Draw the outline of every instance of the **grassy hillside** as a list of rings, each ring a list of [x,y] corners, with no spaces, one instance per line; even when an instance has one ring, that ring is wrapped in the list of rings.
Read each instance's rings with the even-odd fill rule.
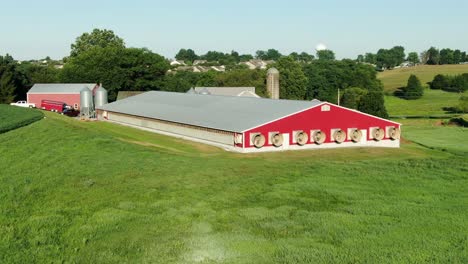
[[[397,97],[390,95],[385,95],[385,104],[388,112],[390,116],[424,116],[443,115],[448,113],[442,108],[447,107],[454,107],[458,105],[461,94],[438,90],[424,89],[424,95],[420,99],[414,100],[407,100]],[[468,96],[468,91],[463,94]]]
[[[38,110],[34,109],[24,108],[2,104],[0,104],[0,134],[29,124],[36,121],[40,120],[43,116],[42,112]]]
[[[405,143],[401,149],[365,148],[291,152],[250,155],[227,153],[218,149],[116,125],[98,122],[80,122],[52,113],[46,113],[47,118],[28,126],[0,135],[0,263],[66,262],[91,263],[320,263],[372,262],[377,263],[422,263],[427,262],[466,263],[468,259],[467,219],[468,163],[463,151],[467,151],[466,132],[441,127],[436,133],[422,131],[433,124],[405,124],[404,135],[421,143]],[[447,145],[443,152],[439,145]]]
[[[428,82],[432,81],[435,75],[440,74],[455,75],[457,74],[468,73],[468,64],[463,65],[424,65],[413,67],[396,69],[392,70],[385,71],[378,74],[378,78],[383,81],[385,92],[391,93],[398,89],[398,88],[406,86],[408,79],[411,74],[415,74],[421,81],[424,85]]]

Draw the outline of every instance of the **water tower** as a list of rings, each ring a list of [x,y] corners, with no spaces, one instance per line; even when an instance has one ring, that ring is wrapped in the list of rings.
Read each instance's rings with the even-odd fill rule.
[[[267,91],[271,99],[279,99],[279,77],[280,79],[279,71],[275,68],[270,68],[267,73]]]

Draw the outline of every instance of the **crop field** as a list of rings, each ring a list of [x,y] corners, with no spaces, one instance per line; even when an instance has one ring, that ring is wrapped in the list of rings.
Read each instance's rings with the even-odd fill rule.
[[[0,133],[12,130],[29,124],[36,121],[40,120],[43,116],[42,112],[35,109],[24,108],[13,106],[2,104],[0,104]]]
[[[378,74],[378,78],[383,82],[384,86],[384,90],[388,93],[392,93],[399,88],[407,85],[408,78],[411,74],[415,74],[421,81],[422,85],[427,85],[427,83],[433,80],[434,76],[438,74],[455,75],[464,73],[468,73],[468,63],[463,65],[424,65],[413,67],[396,69],[392,70],[385,71]]]
[[[427,263],[466,263],[468,259],[468,165],[466,136],[467,130],[440,126],[433,132],[427,129],[435,125],[430,122],[404,121],[404,137],[417,142],[404,141],[401,149],[364,148],[255,154],[244,155],[225,152],[216,148],[103,122],[80,122],[52,113],[46,113],[46,119],[0,135],[0,263],[258,263]]]

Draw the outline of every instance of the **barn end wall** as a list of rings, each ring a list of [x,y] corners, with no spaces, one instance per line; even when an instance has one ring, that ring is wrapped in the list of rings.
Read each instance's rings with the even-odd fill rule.
[[[208,144],[213,143],[212,145],[219,146],[230,147],[234,148],[234,137],[235,133],[231,132],[217,130],[181,124],[159,120],[135,116],[112,112],[107,112],[107,120],[130,125],[138,128],[141,127],[147,129],[153,130],[156,132],[162,132],[165,134],[173,135],[183,137],[190,139],[196,139]],[[103,119],[103,111],[98,109],[98,118]]]
[[[73,107],[74,107],[76,103],[79,110],[80,106],[80,94],[32,94],[28,93],[27,95],[27,99],[28,103],[35,103],[37,108],[40,108],[41,102],[43,100],[50,100],[63,102]]]
[[[245,147],[253,149],[253,151],[259,151],[260,149],[256,149],[253,145],[251,140],[252,136],[258,133],[262,133],[266,139],[266,143],[261,149],[276,148],[270,143],[269,135],[273,132],[281,133],[285,139],[284,145],[288,145],[288,149],[293,149],[297,146],[299,148],[305,148],[310,145],[311,148],[322,148],[312,141],[312,133],[316,130],[320,130],[326,134],[326,141],[320,146],[324,147],[367,146],[399,147],[399,140],[392,140],[386,130],[391,127],[400,128],[400,124],[387,120],[369,115],[350,109],[345,108],[327,103],[315,107],[304,111],[249,130],[245,132]],[[309,137],[307,144],[303,146],[298,146],[295,141],[294,136],[295,131],[305,131]],[[340,144],[336,143],[332,137],[332,133],[339,128],[345,132],[347,136],[344,142]],[[363,134],[362,138],[360,142],[355,143],[349,138],[348,133],[349,129],[359,129]],[[371,135],[371,130],[379,126],[386,131],[383,140],[375,141]],[[286,147],[282,146],[279,150]]]

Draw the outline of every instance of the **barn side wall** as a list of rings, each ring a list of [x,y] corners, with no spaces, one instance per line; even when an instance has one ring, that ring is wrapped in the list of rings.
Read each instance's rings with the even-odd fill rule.
[[[279,150],[283,149],[308,148],[342,147],[349,146],[371,146],[394,147],[399,147],[399,140],[392,140],[387,132],[390,127],[400,128],[399,124],[394,122],[365,114],[349,109],[344,108],[331,104],[327,103],[305,111],[249,130],[245,132],[245,147],[253,150],[251,151],[261,151],[253,146],[252,137],[258,133],[262,133],[266,139],[266,143],[261,149],[273,151],[275,148],[271,143],[270,136],[272,132],[277,132],[283,134],[284,142],[282,147],[277,148]],[[295,140],[295,131],[303,131],[307,133],[309,140],[305,146],[298,146]],[[317,130],[321,130],[326,136],[325,142],[321,145],[315,144],[312,140],[312,133]],[[343,143],[337,144],[332,136],[334,131],[339,129],[343,130],[347,134],[346,139]],[[352,129],[359,129],[362,133],[362,139],[358,142],[353,142],[349,137],[348,132]],[[377,127],[381,128],[386,132],[383,140],[377,141],[371,136],[373,129]]]
[[[51,100],[63,102],[73,107],[74,107],[76,103],[79,110],[80,106],[80,94],[40,94],[28,93],[27,95],[27,99],[28,103],[35,103],[37,108],[40,108],[41,102],[43,100]]]
[[[161,132],[172,135],[179,136],[190,139],[196,139],[208,144],[212,143],[217,146],[225,146],[234,148],[234,137],[235,133],[224,131],[199,127],[171,122],[135,116],[112,112],[107,112],[107,120],[120,123],[127,124],[132,126],[139,127]],[[98,118],[103,119],[103,111],[98,109]]]

